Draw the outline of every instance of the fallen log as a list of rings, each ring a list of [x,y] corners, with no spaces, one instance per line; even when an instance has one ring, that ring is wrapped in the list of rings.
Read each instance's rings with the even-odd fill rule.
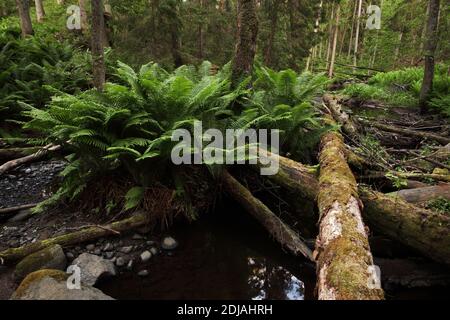
[[[14,213],[18,211],[25,210],[33,208],[37,206],[37,204],[26,204],[28,205],[14,206],[16,207],[2,208],[0,210],[0,215],[5,215]]]
[[[365,119],[359,118],[357,121],[365,125],[374,127],[387,132],[396,133],[401,135],[415,138],[419,138],[428,140],[435,141],[444,145],[449,144],[450,142],[450,138],[426,132],[421,132],[409,129],[406,129],[394,126],[379,123],[375,121],[369,121]]]
[[[225,170],[222,177],[223,185],[226,191],[241,205],[246,209],[246,211],[259,221],[266,229],[283,247],[296,256],[302,255],[311,261],[314,261],[312,252],[309,248],[300,238],[297,233],[288,226],[265,205],[258,199],[253,196],[250,191],[241,184]]]
[[[61,149],[61,147],[62,146],[49,144],[38,151],[30,155],[24,157],[9,161],[4,164],[0,166],[0,175],[19,166],[23,164],[28,163],[39,160],[40,159],[47,155],[49,152],[53,152]]]
[[[344,132],[350,136],[354,136],[358,133],[358,129],[356,124],[352,121],[350,117],[346,112],[342,110],[342,106],[338,103],[338,99],[334,96],[327,94],[323,95],[323,99],[331,114],[331,115],[336,122],[341,125]]]
[[[396,199],[381,193],[373,191],[363,187],[359,187],[358,190],[360,197],[365,207],[363,217],[370,227],[375,227],[375,229],[397,241],[415,249],[424,255],[438,262],[446,263],[450,265],[450,217],[417,207],[408,203],[402,199]],[[276,175],[267,177],[282,187],[294,192],[298,192],[312,200],[316,199],[319,192],[319,186],[318,181],[311,169],[293,161],[279,156],[280,170]]]
[[[387,194],[392,197],[399,197],[408,202],[414,204],[423,204],[434,199],[440,198],[444,198],[450,201],[450,184],[440,184],[442,185],[430,186],[422,188],[401,190],[397,192]]]
[[[357,190],[357,182],[347,163],[345,156],[345,145],[342,137],[339,133],[329,132],[324,135],[321,142],[318,204],[320,213],[320,229],[316,244],[317,266],[317,287],[319,300],[380,300],[384,298],[383,290],[373,285],[374,281],[373,264],[373,258],[371,253],[367,234],[362,217],[360,203]]]
[[[39,241],[16,248],[11,248],[4,251],[0,252],[0,265],[9,264],[13,263],[33,253],[41,250],[51,245],[58,244],[64,247],[70,246],[107,236],[114,235],[141,227],[145,225],[149,222],[149,213],[140,213],[134,215],[129,218],[103,226],[94,226],[78,231]]]
[[[3,161],[7,161],[13,159],[15,159],[29,155],[39,151],[40,148],[32,147],[28,147],[24,148],[16,148],[0,149],[0,160]]]
[[[437,181],[450,182],[450,175],[440,174],[420,173],[408,172],[404,172],[390,171],[389,174],[391,174],[399,178],[406,179],[432,179]],[[362,179],[382,179],[386,178],[387,174],[388,173],[380,172],[370,172],[368,175],[360,177]]]

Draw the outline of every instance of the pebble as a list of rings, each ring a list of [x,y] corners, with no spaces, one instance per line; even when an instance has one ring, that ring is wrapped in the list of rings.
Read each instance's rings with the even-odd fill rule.
[[[158,253],[158,249],[154,247],[153,247],[151,248],[150,249],[150,253],[151,251],[152,255],[157,255]]]
[[[178,242],[172,237],[165,237],[162,242],[161,245],[161,247],[165,250],[172,250],[178,247]]]
[[[153,254],[149,251],[144,251],[140,256],[142,262],[146,263],[147,262],[151,259],[152,255]]]
[[[33,171],[29,168],[28,167],[25,171],[26,174],[28,174],[32,172]]]
[[[127,266],[127,270],[131,271],[132,269],[134,264],[134,260],[132,259],[128,262]]]
[[[74,255],[72,252],[67,252],[66,254],[66,258],[69,260],[73,260],[75,256]]]
[[[102,249],[98,248],[94,250],[94,254],[97,255],[101,255],[101,250]]]
[[[94,244],[90,244],[86,246],[86,249],[89,251],[93,251],[95,249],[95,245]]]
[[[149,271],[147,270],[143,270],[138,272],[138,276],[143,277],[147,277],[149,275]]]
[[[145,238],[141,235],[136,233],[136,235],[135,233],[132,237],[133,240],[141,240]]]
[[[114,246],[109,242],[103,247],[103,251],[107,252],[108,251],[112,251],[114,248]]]
[[[120,248],[120,250],[119,251],[125,254],[127,254],[132,253],[130,252],[134,249],[133,248],[132,246],[128,246]]]
[[[126,263],[124,258],[120,257],[115,261],[116,266],[121,267],[123,267]]]
[[[105,258],[108,259],[112,259],[114,256],[114,252],[110,251],[111,252],[106,252],[104,255]]]

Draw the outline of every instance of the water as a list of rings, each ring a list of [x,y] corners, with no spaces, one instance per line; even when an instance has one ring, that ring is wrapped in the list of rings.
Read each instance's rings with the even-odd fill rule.
[[[165,254],[154,257],[148,265],[140,267],[132,273],[127,273],[116,279],[103,284],[100,289],[117,299],[194,299],[200,300],[211,299],[219,300],[236,299],[247,299],[296,300],[313,299],[313,292],[315,285],[315,272],[313,266],[301,258],[296,258],[282,251],[279,245],[271,239],[267,232],[262,228],[240,208],[231,206],[209,215],[190,225],[176,225],[169,233],[181,243],[172,256]],[[151,274],[146,278],[141,278],[136,275],[137,271],[146,268]]]

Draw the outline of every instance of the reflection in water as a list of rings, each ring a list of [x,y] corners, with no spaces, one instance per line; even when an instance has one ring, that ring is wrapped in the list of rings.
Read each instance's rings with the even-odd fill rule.
[[[265,258],[254,258],[248,257],[249,275],[248,284],[250,285],[251,289],[255,291],[252,300],[261,300],[283,298],[287,300],[304,300],[304,283],[297,278],[287,270],[281,266],[272,266],[267,262]]]

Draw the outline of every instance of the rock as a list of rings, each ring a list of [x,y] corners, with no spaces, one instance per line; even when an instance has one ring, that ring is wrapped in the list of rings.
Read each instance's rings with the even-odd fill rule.
[[[143,236],[137,233],[135,233],[132,237],[133,240],[143,240],[144,238]]]
[[[120,248],[120,250],[119,251],[125,254],[128,254],[132,252],[133,248],[133,246],[128,246]]]
[[[61,246],[59,245],[53,245],[30,255],[26,257],[18,263],[14,272],[15,278],[20,281],[26,277],[29,274],[35,271],[43,269],[51,269],[64,270],[66,266],[67,262],[66,257]]]
[[[156,242],[154,241],[146,241],[146,245],[151,246],[157,245],[156,244]]]
[[[103,247],[103,251],[108,252],[108,251],[112,251],[114,248],[114,246],[109,242]]]
[[[94,250],[94,254],[97,255],[101,255],[102,252],[100,248],[98,248]]]
[[[104,253],[104,257],[107,259],[112,259],[114,256],[114,252],[110,251],[111,252],[106,252]]]
[[[149,251],[145,251],[140,255],[141,261],[145,263],[149,261],[152,256],[152,253]]]
[[[22,210],[20,211],[15,215],[8,220],[8,222],[20,222],[25,220],[32,216],[33,214],[31,210],[27,209],[28,210]]]
[[[143,270],[138,272],[138,276],[143,277],[147,277],[149,275],[149,271],[147,270]]]
[[[66,254],[66,258],[69,260],[73,260],[75,257],[73,253],[71,252],[67,252]]]
[[[80,290],[70,290],[67,285],[67,274],[61,271],[55,270],[40,270],[29,275],[24,279],[18,288],[11,297],[12,300],[115,300],[111,297],[106,295],[98,289],[91,287],[82,285]]]
[[[27,168],[25,171],[26,174],[29,174],[33,171],[29,168]]]
[[[106,260],[101,257],[87,253],[82,253],[78,258],[73,261],[72,265],[77,265],[81,270],[81,282],[86,285],[91,286],[95,285],[98,281],[98,280],[102,278],[116,275],[116,271],[114,265],[111,261]]]
[[[152,247],[151,249],[150,247],[150,253],[151,251],[152,255],[157,255],[158,253],[158,249],[156,247]]]
[[[90,244],[86,246],[86,248],[88,251],[92,251],[95,250],[95,245],[94,244]]]
[[[165,250],[173,250],[178,247],[178,243],[174,238],[170,237],[165,237],[162,242],[161,245],[161,247]]]
[[[121,267],[123,267],[126,263],[124,258],[120,257],[115,261],[116,266]]]
[[[134,261],[132,258],[128,263],[127,266],[127,270],[131,271],[133,269]]]

